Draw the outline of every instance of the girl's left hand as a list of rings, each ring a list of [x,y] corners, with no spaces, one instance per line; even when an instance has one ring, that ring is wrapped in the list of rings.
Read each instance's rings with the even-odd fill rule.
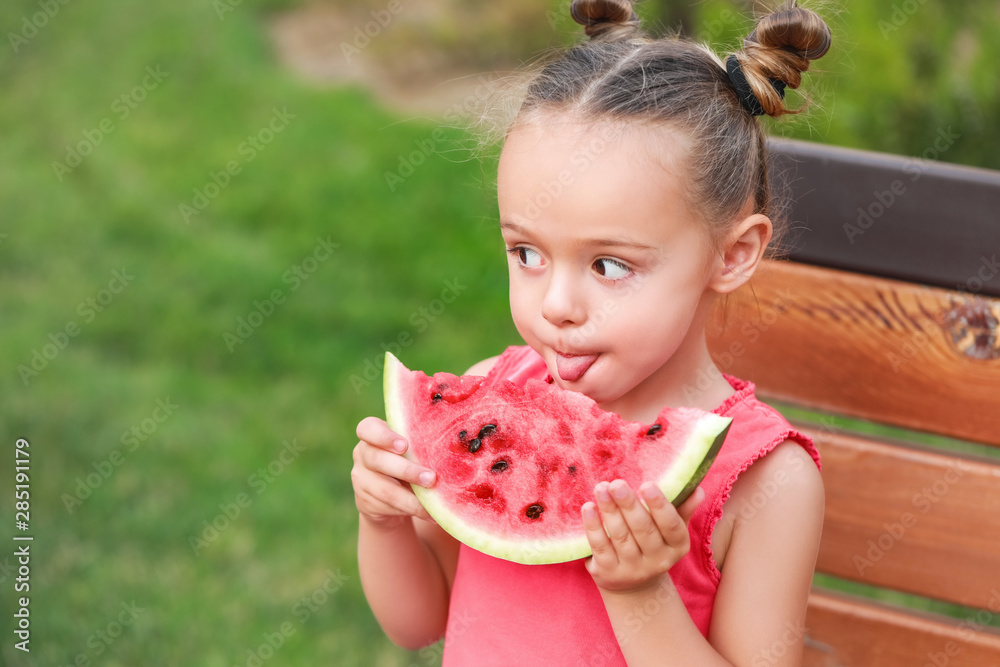
[[[624,592],[637,591],[658,586],[669,569],[691,549],[687,522],[704,498],[704,491],[699,487],[679,508],[675,508],[653,482],[644,482],[638,489],[646,506],[625,481],[619,479],[612,482],[600,482],[594,487],[597,503],[587,502],[582,507],[583,522],[593,555],[585,564],[598,587],[607,591]]]

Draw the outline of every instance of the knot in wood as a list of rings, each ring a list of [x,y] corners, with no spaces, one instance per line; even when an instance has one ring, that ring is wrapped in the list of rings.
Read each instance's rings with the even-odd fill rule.
[[[974,359],[989,360],[1000,358],[1000,332],[997,327],[1000,323],[1000,303],[980,298],[974,298],[969,301],[953,305],[946,315],[945,326],[956,349],[963,354]]]

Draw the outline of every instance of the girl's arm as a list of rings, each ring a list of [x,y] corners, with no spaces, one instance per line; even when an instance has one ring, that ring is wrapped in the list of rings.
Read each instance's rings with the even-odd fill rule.
[[[630,667],[649,665],[736,665],[780,667],[799,664],[805,632],[804,623],[807,599],[818,550],[825,501],[821,476],[807,453],[789,440],[751,466],[735,485],[729,502],[740,503],[768,480],[775,481],[776,492],[751,518],[738,517],[725,559],[724,572],[715,602],[708,641],[694,625],[666,571],[690,550],[687,521],[702,497],[697,493],[676,511],[660,492],[647,499],[648,512],[629,489],[625,499],[601,499],[600,484],[597,495],[603,521],[584,514],[595,555],[587,565],[600,591],[626,661]]]
[[[399,645],[412,650],[431,644],[442,637],[446,627],[451,588],[457,566],[458,542],[432,521],[413,493],[409,483],[433,486],[433,472],[403,457],[408,443],[381,419],[369,416],[358,424],[352,478],[359,515],[358,559],[362,586],[371,609],[388,637]],[[464,374],[486,375],[495,362],[495,356],[475,365]]]
[[[435,642],[444,634],[447,620],[450,591],[457,561],[458,544],[437,526],[420,519],[405,517],[402,522],[383,525],[372,521],[362,514],[360,519],[358,552],[361,581],[368,602],[385,633],[393,642],[407,649],[414,650]]]

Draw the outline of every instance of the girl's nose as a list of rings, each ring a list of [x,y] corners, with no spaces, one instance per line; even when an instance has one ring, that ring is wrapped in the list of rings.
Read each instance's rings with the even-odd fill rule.
[[[580,292],[578,279],[566,271],[552,271],[544,295],[541,308],[541,314],[546,320],[555,326],[581,325],[586,320],[586,309],[583,296]]]

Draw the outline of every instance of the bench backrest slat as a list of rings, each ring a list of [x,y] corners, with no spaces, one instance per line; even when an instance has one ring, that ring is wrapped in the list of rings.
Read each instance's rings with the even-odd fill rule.
[[[949,667],[982,667],[1000,664],[1000,634],[975,630],[980,624],[956,623],[919,613],[905,613],[893,607],[831,592],[817,591],[811,596],[806,649],[803,661],[804,667],[922,667],[926,665],[945,665]]]
[[[1000,591],[1000,465],[850,436],[803,429],[813,435],[821,451],[827,499],[823,536],[817,570],[850,580],[974,607],[986,608],[995,596],[994,605],[1000,605],[1000,592],[995,595],[985,583],[990,582]]]
[[[790,238],[795,248],[792,260],[1000,297],[1000,172],[949,164],[929,159],[882,154],[792,140],[774,139],[769,141],[778,184],[787,181],[793,195],[789,216],[801,231]],[[947,152],[929,146],[927,158],[946,156]]]
[[[832,412],[993,445],[1000,445],[1000,338],[995,328],[1000,316],[1000,299],[963,295],[941,289],[784,261],[767,263],[753,278],[753,289],[733,294],[710,328],[720,370],[751,379],[769,396]],[[724,326],[730,314],[738,326]]]

